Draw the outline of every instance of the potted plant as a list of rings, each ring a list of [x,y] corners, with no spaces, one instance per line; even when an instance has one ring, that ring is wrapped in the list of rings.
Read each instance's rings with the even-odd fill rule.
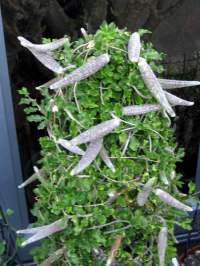
[[[37,178],[41,182],[34,190],[36,201],[32,214],[38,219],[33,228],[19,230],[18,234],[24,234],[29,236],[21,245],[25,245],[43,239],[41,245],[32,252],[37,264],[46,265],[53,263],[60,265],[166,265],[177,252],[174,246],[173,229],[177,215],[182,215],[179,225],[188,227],[188,219],[184,212],[192,211],[191,207],[185,203],[186,197],[178,192],[181,185],[180,175],[175,172],[176,164],[183,156],[183,150],[177,147],[170,124],[169,116],[175,117],[173,106],[180,105],[190,106],[192,103],[174,96],[168,89],[179,87],[199,85],[197,81],[176,81],[156,78],[162,75],[163,69],[161,63],[163,56],[154,49],[151,43],[144,43],[139,39],[149,31],[141,30],[132,34],[111,24],[104,23],[94,35],[82,30],[83,37],[71,43],[68,37],[55,41],[45,40],[44,44],[36,45],[19,36],[20,42],[42,63],[56,73],[56,78],[37,88],[42,96],[41,102],[33,99],[26,88],[20,89],[21,103],[25,105],[28,121],[38,123],[38,129],[46,129],[48,135],[40,138],[41,158],[33,176],[21,188]]]

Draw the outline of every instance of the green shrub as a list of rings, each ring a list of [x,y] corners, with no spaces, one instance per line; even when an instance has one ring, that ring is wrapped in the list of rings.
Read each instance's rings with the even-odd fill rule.
[[[154,178],[154,188],[161,188],[182,201],[186,198],[176,190],[181,187],[180,175],[175,173],[176,163],[180,161],[183,156],[183,150],[178,148],[174,136],[174,132],[169,126],[169,120],[160,112],[151,112],[144,115],[126,117],[122,117],[122,107],[133,104],[137,105],[156,102],[144,84],[139,72],[137,65],[129,61],[127,55],[127,44],[131,33],[124,30],[119,29],[113,24],[104,23],[94,35],[88,35],[73,42],[68,42],[53,54],[63,67],[71,63],[77,67],[85,63],[88,58],[106,53],[111,57],[110,63],[93,75],[86,79],[55,92],[45,87],[39,88],[43,99],[39,102],[31,98],[26,88],[21,89],[22,98],[21,103],[27,105],[25,109],[29,121],[38,123],[38,129],[48,129],[50,136],[40,137],[41,153],[42,158],[37,164],[45,171],[46,175],[39,179],[40,183],[34,190],[36,201],[32,214],[38,219],[34,226],[46,225],[66,216],[71,215],[66,228],[43,240],[41,246],[33,250],[34,260],[39,263],[59,249],[64,247],[65,251],[54,264],[59,265],[105,265],[116,238],[123,238],[116,254],[117,265],[158,265],[157,237],[162,226],[162,218],[167,222],[168,230],[167,263],[177,253],[174,246],[173,229],[175,222],[188,227],[187,215],[181,211],[177,211],[161,201],[155,194],[151,193],[147,202],[143,207],[138,206],[136,198],[143,186],[150,178]],[[71,176],[70,172],[81,156],[69,152],[56,144],[54,140],[60,138],[71,139],[83,131],[103,121],[111,119],[111,112],[123,120],[119,127],[104,138],[104,145],[110,156],[116,170],[112,172],[98,156],[95,161],[79,175]],[[142,43],[141,57],[145,58],[155,72],[160,75],[164,71],[161,63],[163,56],[154,49],[151,43]],[[118,195],[111,203],[107,200],[113,195]],[[139,30],[141,37],[147,31]],[[79,146],[85,150],[86,144]]]

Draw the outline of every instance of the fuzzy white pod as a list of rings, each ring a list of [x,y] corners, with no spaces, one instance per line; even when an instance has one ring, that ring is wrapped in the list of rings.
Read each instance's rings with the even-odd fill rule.
[[[151,68],[148,64],[145,59],[140,57],[139,60],[138,65],[140,72],[145,84],[152,94],[167,113],[172,117],[176,116],[175,115],[175,114],[167,99],[165,94],[159,82]]]
[[[18,36],[18,40],[19,40],[21,45],[27,48],[33,48],[35,50],[42,52],[52,51],[59,48],[65,44],[68,40],[67,38],[63,38],[53,41],[49,43],[43,44],[36,44],[32,43],[23,37],[22,36]]]
[[[41,169],[39,170],[38,168],[38,172],[36,172],[27,179],[21,184],[17,187],[20,189],[23,188],[30,184],[38,179],[38,176],[44,176],[45,172],[43,169]]]
[[[142,105],[136,105],[126,106],[122,108],[122,114],[126,116],[137,115],[139,115],[147,113],[153,111],[157,111],[161,109],[161,106],[158,104],[146,104]]]
[[[66,76],[61,80],[58,81],[51,85],[50,84],[50,89],[54,90],[57,89],[58,89],[70,84],[74,84],[74,83],[82,80],[87,78],[95,73],[107,64],[109,63],[110,59],[109,55],[107,54],[103,54],[93,59],[91,59],[83,65],[76,69]]]
[[[165,262],[165,258],[167,246],[168,232],[167,226],[165,224],[161,229],[158,236],[157,243],[158,254],[159,260],[159,264],[160,266],[164,266],[166,265]]]
[[[184,204],[170,195],[169,193],[160,189],[155,189],[154,191],[155,195],[156,195],[164,202],[170,206],[184,211],[193,211],[193,209],[191,207]]]
[[[106,121],[94,126],[83,132],[79,135],[74,138],[70,141],[71,144],[76,146],[84,143],[91,142],[97,139],[99,139],[103,137],[108,134],[120,125],[120,119],[118,118],[114,118],[110,120],[108,120]]]
[[[100,156],[104,162],[106,164],[108,168],[110,168],[112,172],[115,172],[115,168],[113,164],[108,155],[108,153],[104,146],[103,145],[100,151]]]
[[[165,94],[170,104],[174,106],[178,105],[181,106],[190,106],[194,105],[194,102],[191,102],[180,98],[167,92],[165,92]]]
[[[163,89],[171,89],[187,87],[195,86],[199,86],[200,84],[200,82],[198,81],[192,81],[176,80],[162,79],[158,79],[158,80],[161,85]]]
[[[73,153],[80,155],[84,155],[85,153],[82,149],[77,146],[73,145],[71,145],[69,141],[68,141],[64,139],[60,138],[55,142],[65,148],[67,150]]]
[[[144,206],[153,188],[153,186],[155,182],[155,178],[152,178],[148,180],[144,185],[142,191],[139,192],[137,196],[137,204],[140,206]]]
[[[102,147],[103,140],[101,139],[99,139],[94,142],[91,142],[86,150],[85,154],[83,155],[81,159],[78,163],[72,170],[70,174],[71,176],[76,175],[78,174],[86,168],[93,162],[100,151]]]
[[[62,230],[66,228],[68,224],[64,223],[63,219],[60,219],[48,225],[34,228],[30,229],[19,230],[18,229],[17,234],[32,234],[32,235],[20,245],[25,246],[32,243],[42,239],[53,234],[54,233]]]
[[[135,63],[138,62],[140,55],[141,45],[140,36],[138,32],[133,32],[135,33],[131,34],[128,44],[128,56],[130,61]]]
[[[63,67],[59,65],[59,63],[52,57],[51,52],[47,51],[39,51],[34,48],[27,46],[24,45],[24,42],[19,41],[21,42],[22,46],[26,47],[43,65],[54,72],[58,74],[63,73],[64,71]],[[21,40],[22,37],[18,37],[19,40]]]

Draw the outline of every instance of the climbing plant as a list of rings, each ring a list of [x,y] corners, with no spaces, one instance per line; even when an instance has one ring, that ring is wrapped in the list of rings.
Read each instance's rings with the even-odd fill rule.
[[[40,101],[33,99],[27,88],[23,88],[19,91],[22,97],[20,104],[24,104],[28,121],[38,123],[38,129],[46,129],[47,135],[40,138],[41,158],[31,179],[20,186],[24,186],[37,178],[40,182],[34,190],[36,200],[32,213],[37,219],[33,229],[18,230],[19,234],[30,234],[30,238],[26,239],[22,246],[41,239],[41,245],[32,251],[36,263],[43,265],[101,265],[166,265],[176,253],[173,233],[174,223],[179,224],[185,228],[189,228],[189,219],[186,211],[192,211],[191,207],[184,203],[187,197],[179,192],[182,182],[175,170],[184,153],[177,145],[167,112],[172,116],[176,115],[171,106],[194,104],[176,97],[163,89],[198,84],[198,82],[169,81],[155,78],[163,73],[162,60],[164,55],[157,52],[150,43],[139,41],[148,31],[140,30],[132,35],[124,29],[119,29],[113,24],[103,23],[99,30],[93,35],[82,30],[83,37],[71,43],[68,37],[55,41],[44,39],[43,45],[36,45],[19,36],[20,43],[31,51],[41,62],[56,73],[56,78],[38,87],[42,97]]]

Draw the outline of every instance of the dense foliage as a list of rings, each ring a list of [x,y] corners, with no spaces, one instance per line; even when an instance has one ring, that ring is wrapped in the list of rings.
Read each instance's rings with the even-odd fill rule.
[[[156,103],[141,78],[137,65],[127,60],[127,45],[130,33],[125,30],[120,30],[114,25],[104,23],[94,35],[86,35],[74,42],[68,42],[61,48],[55,52],[55,58],[64,66],[72,64],[78,67],[92,57],[107,53],[111,56],[111,62],[95,74],[84,80],[58,91],[51,91],[46,87],[39,88],[43,99],[39,102],[32,98],[26,88],[19,90],[22,96],[21,103],[26,105],[25,109],[29,121],[38,123],[38,129],[47,129],[49,135],[40,139],[42,159],[38,163],[38,167],[43,169],[46,173],[44,177],[40,177],[40,183],[35,189],[36,202],[32,213],[37,219],[35,226],[48,224],[67,215],[72,215],[71,219],[67,220],[67,228],[42,241],[41,247],[37,248],[33,251],[35,261],[39,263],[60,248],[65,247],[65,252],[54,265],[104,265],[116,238],[122,236],[122,242],[116,254],[117,265],[158,265],[157,246],[157,237],[162,225],[162,218],[166,220],[169,232],[167,254],[168,262],[175,253],[173,228],[178,215],[181,225],[188,226],[187,215],[168,206],[152,193],[144,207],[138,207],[136,200],[136,196],[146,182],[151,178],[155,178],[154,187],[163,189],[181,201],[185,200],[184,196],[177,191],[181,185],[180,176],[175,173],[176,162],[180,161],[183,155],[183,151],[177,147],[169,121],[161,112],[153,112],[140,116],[122,117],[122,106],[133,104]],[[90,127],[111,118],[112,113],[124,120],[117,129],[104,138],[104,145],[107,150],[116,169],[114,173],[104,164],[100,157],[78,176],[71,176],[70,171],[76,163],[80,160],[80,156],[69,152],[55,144],[55,140],[59,138],[65,138],[69,140]],[[163,56],[156,51],[151,44],[142,42],[141,56],[146,59],[156,73],[161,76],[163,69],[160,62]],[[140,36],[148,32],[144,30],[139,30]],[[118,196],[112,201],[107,200],[114,195]],[[87,145],[80,145],[85,151]]]

